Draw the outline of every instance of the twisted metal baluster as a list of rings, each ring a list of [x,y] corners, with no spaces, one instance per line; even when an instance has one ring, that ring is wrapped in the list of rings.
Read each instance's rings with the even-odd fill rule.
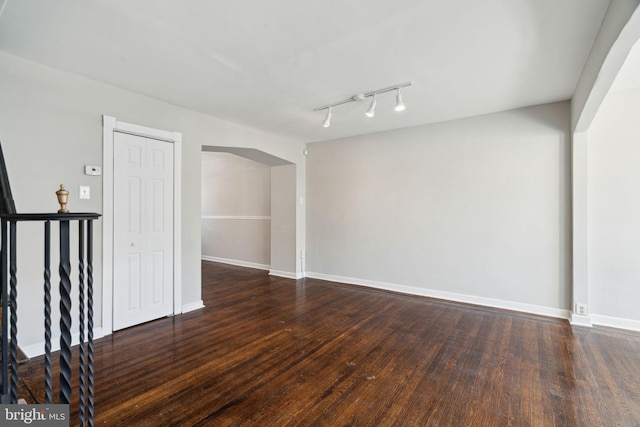
[[[3,219],[1,221],[2,231],[1,235],[2,245],[2,250],[0,254],[1,258],[1,273],[2,293],[0,297],[2,301],[2,349],[2,387],[1,404],[10,403],[9,398],[9,357],[8,352],[9,348],[8,337],[9,336],[8,321],[9,307],[7,299],[8,291],[8,235],[7,220]]]
[[[52,373],[51,350],[51,283],[50,260],[50,242],[51,228],[50,221],[45,221],[45,228],[44,271],[44,285],[45,339],[45,404],[52,404]]]
[[[94,355],[93,332],[93,221],[89,220],[87,224],[87,297],[88,311],[87,315],[88,319],[88,401],[88,426],[94,427]]]
[[[70,299],[71,285],[70,277],[71,271],[70,261],[69,222],[67,219],[60,221],[60,262],[59,266],[60,282],[60,389],[60,404],[71,404],[71,362],[72,358],[71,349],[71,297]]]
[[[10,305],[10,343],[11,383],[11,404],[17,403],[18,387],[17,354],[17,347],[18,343],[17,334],[17,270],[16,243],[17,233],[15,221],[10,221],[10,297],[9,301]]]
[[[85,326],[85,303],[84,280],[84,221],[78,221],[79,229],[78,247],[79,265],[79,423],[80,427],[84,427],[85,423],[85,363],[86,365],[85,356],[84,330]]]

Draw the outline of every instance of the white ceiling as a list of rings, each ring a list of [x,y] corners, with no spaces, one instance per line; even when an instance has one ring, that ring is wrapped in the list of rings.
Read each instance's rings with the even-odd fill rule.
[[[0,13],[0,50],[197,111],[306,142],[325,140],[459,118],[570,99],[610,1],[603,0],[249,0],[237,1],[209,0],[5,0]],[[347,104],[334,109],[331,128],[320,126],[325,114],[313,109],[354,95],[413,80],[414,86],[402,91],[407,108],[403,113],[393,112],[394,93],[379,95],[375,119],[364,116],[368,102]]]

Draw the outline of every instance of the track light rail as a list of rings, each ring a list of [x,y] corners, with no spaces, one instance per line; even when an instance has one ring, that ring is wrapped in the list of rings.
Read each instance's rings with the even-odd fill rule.
[[[356,102],[361,101],[371,96],[388,92],[401,89],[401,88],[408,87],[413,85],[413,81],[409,81],[401,84],[395,85],[361,94],[356,94],[349,98],[330,104],[320,107],[314,109],[314,111],[318,111],[327,110],[332,107],[334,107],[352,102]]]

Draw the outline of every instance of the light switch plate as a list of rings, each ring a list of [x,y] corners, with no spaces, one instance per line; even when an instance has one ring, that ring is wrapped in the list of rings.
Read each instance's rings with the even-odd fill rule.
[[[79,198],[82,199],[90,199],[90,186],[85,186],[81,185],[80,187],[79,194]]]

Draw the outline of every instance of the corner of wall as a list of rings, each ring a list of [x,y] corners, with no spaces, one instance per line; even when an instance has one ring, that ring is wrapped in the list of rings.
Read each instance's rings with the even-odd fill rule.
[[[586,315],[580,315],[572,312],[570,315],[569,321],[572,326],[577,326],[592,327],[592,324],[591,317]]]

